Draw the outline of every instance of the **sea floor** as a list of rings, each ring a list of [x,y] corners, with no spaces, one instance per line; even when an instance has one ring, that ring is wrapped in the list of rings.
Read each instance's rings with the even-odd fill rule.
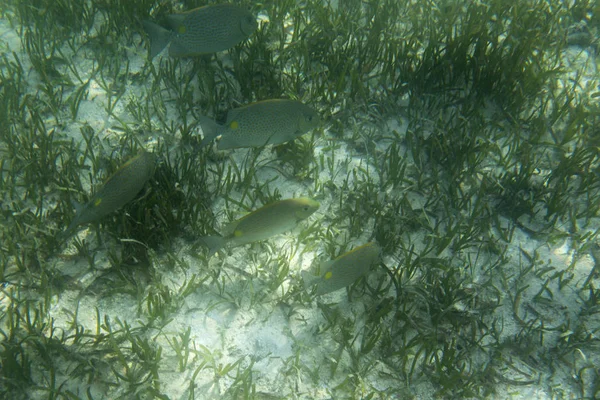
[[[544,233],[543,219],[522,215],[515,222],[505,213],[495,217],[496,228],[471,234],[476,238],[463,246],[455,244],[456,237],[466,236],[478,206],[474,199],[453,205],[457,223],[452,245],[431,242],[440,225],[451,232],[453,223],[430,211],[428,192],[410,185],[412,171],[427,171],[430,160],[414,158],[411,139],[437,134],[425,119],[415,122],[409,95],[399,101],[399,111],[378,117],[360,111],[341,130],[331,122],[301,138],[300,150],[310,142],[313,160],[310,169],[286,162],[275,149],[202,150],[209,191],[223,183],[223,176],[213,172],[240,169],[239,177],[250,176],[250,190],[233,183],[227,196],[211,198],[203,204],[214,217],[214,230],[262,205],[260,195],[278,193],[282,198],[312,196],[320,202],[320,210],[293,230],[260,243],[226,249],[209,258],[199,239],[203,234],[185,226],[166,244],[150,248],[136,238],[103,235],[102,226],[87,225],[43,261],[55,280],[44,293],[7,278],[0,292],[2,393],[23,393],[29,399],[62,398],[74,399],[161,398],[169,399],[276,398],[320,399],[365,398],[405,399],[454,398],[451,379],[472,389],[461,398],[523,399],[593,398],[598,392],[600,319],[590,303],[599,284],[592,244],[600,226],[595,216],[574,229],[567,220],[558,219],[551,234]],[[73,54],[74,67],[89,84],[74,118],[58,121],[50,115],[44,122],[56,136],[85,148],[84,126],[92,128],[105,154],[129,136],[120,126],[137,124],[129,103],[148,99],[152,88],[145,82],[128,82],[117,100],[107,94],[88,54]],[[317,297],[305,291],[299,274],[334,256],[382,236],[378,227],[388,219],[398,232],[400,246],[384,246],[383,264],[350,288]],[[577,76],[582,94],[598,83],[595,54],[579,47],[568,47],[562,55],[564,70],[555,83],[562,84]],[[5,57],[18,56],[32,95],[43,82],[28,56],[17,27],[0,18],[0,38]],[[180,142],[183,133],[176,129],[171,136],[158,127],[136,138],[146,150],[163,152],[158,157],[176,162],[195,150]],[[11,321],[26,310],[31,320],[41,319],[36,356],[9,352]],[[469,181],[440,183],[471,193],[490,176],[499,177],[506,173],[493,159],[481,164]],[[134,36],[139,46],[125,48],[129,75],[144,74],[148,63],[142,36]],[[386,184],[384,169],[392,146],[406,167],[398,184]],[[115,264],[125,245],[147,247],[147,258],[130,267]],[[150,123],[155,127],[181,123],[176,102],[166,101],[163,115],[155,115]],[[494,126],[491,137],[501,137],[510,122],[484,104],[482,113]],[[99,178],[83,171],[82,188],[89,193]],[[8,370],[29,363],[29,376],[22,380]],[[410,216],[433,229],[403,225]],[[538,179],[546,182],[553,170],[537,169]],[[52,197],[42,211],[45,216],[59,203]],[[511,142],[498,143],[499,152],[510,153]],[[153,61],[154,69],[164,68],[164,54]],[[404,271],[399,288],[390,279],[390,272],[401,276]],[[187,60],[180,61],[178,71],[190,71]],[[5,276],[18,267],[6,260]],[[219,61],[234,66],[226,53]],[[194,127],[191,134],[201,136],[201,127]],[[356,214],[358,221],[338,216]],[[581,242],[569,234],[576,228]],[[182,192],[198,190],[192,187],[179,187]],[[435,310],[428,297],[438,298]],[[12,381],[26,382],[12,387]]]

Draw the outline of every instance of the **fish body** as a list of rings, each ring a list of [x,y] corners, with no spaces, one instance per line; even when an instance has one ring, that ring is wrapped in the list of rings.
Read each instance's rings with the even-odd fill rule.
[[[302,275],[305,287],[309,289],[316,285],[316,295],[320,295],[330,293],[348,286],[367,273],[373,265],[379,264],[380,258],[381,250],[377,243],[373,242],[369,242],[346,253],[332,260],[323,263],[320,268],[320,276],[315,276],[303,270]]]
[[[205,145],[216,137],[221,136],[217,146],[219,150],[248,147],[259,147],[269,144],[280,144],[292,140],[314,128],[319,124],[320,118],[316,111],[299,101],[284,99],[274,99],[261,101],[228,111],[226,125],[220,125],[207,118],[203,118],[200,122],[204,137],[201,145]]]
[[[130,160],[122,166],[112,175],[107,180],[96,192],[89,201],[78,209],[74,218],[64,234],[66,235],[72,232],[77,226],[97,221],[107,215],[120,208],[135,198],[146,182],[153,176],[156,159],[155,154],[148,152],[143,152]]]
[[[150,38],[151,44],[150,58],[152,59],[169,44],[169,56],[174,57],[183,57],[220,52],[229,49],[247,38],[257,29],[258,25],[255,16],[244,8],[233,4],[218,4],[197,8],[183,13],[166,16],[170,30],[149,21],[143,21],[143,26]]]
[[[233,247],[267,239],[275,235],[285,232],[294,228],[298,223],[312,215],[320,207],[319,203],[314,200],[307,198],[292,198],[278,201],[264,206],[227,225],[223,231],[223,236],[207,236],[200,239],[210,248],[210,256],[220,249],[226,246]]]

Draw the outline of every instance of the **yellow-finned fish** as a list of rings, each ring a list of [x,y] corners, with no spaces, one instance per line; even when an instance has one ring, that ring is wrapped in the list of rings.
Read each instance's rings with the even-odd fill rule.
[[[369,242],[346,253],[332,260],[323,263],[320,267],[320,275],[316,276],[302,270],[302,274],[305,287],[308,291],[316,285],[316,295],[326,294],[343,288],[350,285],[363,275],[367,274],[372,266],[378,264],[381,259],[381,250],[379,246],[376,242]]]
[[[150,60],[158,54],[170,43],[169,53],[170,57],[183,57],[220,52],[229,49],[247,38],[256,31],[258,26],[255,16],[244,8],[233,4],[219,4],[205,6],[182,13],[167,16],[167,23],[171,29],[166,29],[150,21],[142,21],[143,26],[151,41]]]
[[[259,147],[269,144],[280,144],[292,140],[318,126],[320,118],[316,111],[299,101],[284,99],[273,99],[261,101],[228,111],[226,125],[220,125],[208,118],[201,118],[200,124],[203,132],[204,138],[201,145],[206,145],[216,137],[221,136],[217,146],[219,150],[246,147]]]
[[[277,201],[264,206],[227,225],[223,231],[223,236],[210,236],[202,237],[201,239],[209,249],[209,256],[211,256],[220,249],[226,246],[237,246],[253,242],[264,240],[276,235],[292,229],[300,222],[304,220],[317,211],[320,205],[318,202],[309,198],[294,198]]]
[[[107,180],[95,193],[92,197],[89,202],[82,206],[76,205],[76,215],[62,236],[67,236],[74,231],[77,226],[96,221],[120,208],[135,198],[145,184],[152,176],[154,172],[156,162],[156,158],[153,153],[145,151],[130,160],[122,166],[112,175]]]

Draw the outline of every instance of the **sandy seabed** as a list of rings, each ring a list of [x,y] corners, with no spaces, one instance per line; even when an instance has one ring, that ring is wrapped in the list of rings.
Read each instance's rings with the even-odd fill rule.
[[[178,294],[192,279],[205,280],[193,292],[185,295],[169,312],[160,329],[147,329],[141,334],[162,350],[158,371],[160,391],[172,399],[187,399],[193,392],[197,399],[221,399],[243,374],[251,374],[255,398],[292,398],[323,399],[332,398],[332,390],[362,371],[363,396],[374,393],[387,398],[433,398],[438,388],[424,376],[416,377],[411,383],[399,381],[389,364],[381,361],[377,349],[354,360],[352,351],[340,345],[341,328],[329,326],[331,312],[355,334],[354,355],[365,339],[367,320],[379,303],[342,290],[307,301],[302,307],[285,304],[286,293],[301,289],[300,272],[311,268],[315,261],[327,259],[319,243],[302,243],[298,238],[307,227],[339,209],[337,196],[319,198],[321,206],[318,212],[291,232],[275,237],[266,243],[241,246],[219,254],[207,261],[192,239],[176,239],[177,244],[169,254],[154,253],[153,262],[161,277],[154,277],[168,290]],[[80,326],[91,334],[107,329],[106,321],[111,321],[113,329],[122,329],[124,323],[133,331],[147,325],[149,318],[148,304],[127,293],[104,297],[89,289],[111,266],[107,250],[100,248],[95,255],[95,270],[78,255],[72,239],[53,261],[56,269],[74,282],[53,296],[48,314],[57,329],[71,330],[74,312]],[[557,273],[568,268],[574,276],[567,286],[560,289],[552,281],[553,303],[541,310],[556,326],[578,315],[583,302],[576,290],[592,271],[594,263],[590,255],[575,255],[568,240],[551,244],[533,237],[524,230],[517,228],[511,238],[503,267],[508,276],[516,277],[523,266],[523,252],[536,255],[541,267],[552,267]],[[568,398],[576,398],[572,376],[574,363],[600,363],[598,354],[582,354],[580,359],[562,363],[563,367],[552,371],[515,357],[501,380],[498,376],[489,377],[496,382],[496,393],[490,398],[513,399],[556,399],[557,388]],[[318,179],[341,188],[345,180],[370,180],[377,184],[377,155],[384,154],[392,140],[379,140],[370,151],[340,141],[335,151],[330,149],[329,133],[326,127],[315,139],[314,158],[322,156],[336,160],[333,174],[323,170]],[[120,121],[106,114],[107,96],[92,78],[87,99],[82,102],[76,119],[60,128],[61,134],[80,143],[84,142],[79,129],[84,123],[90,125],[101,138],[113,138],[123,133],[111,128],[130,119],[123,100],[113,109]],[[84,399],[87,392],[95,399],[115,399],[122,395],[124,389],[99,382],[69,380],[70,365],[65,363],[56,379],[64,382],[63,388]],[[256,179],[279,191],[283,198],[307,196],[314,184],[310,182],[286,179],[271,168],[258,169]],[[380,137],[404,137],[409,125],[408,116],[400,114],[375,124],[365,115],[356,115],[356,127],[347,126],[348,133],[369,126],[380,131]],[[29,74],[31,90],[35,90],[36,74],[27,60],[20,37],[5,21],[0,20],[0,37],[5,48],[18,54]],[[523,329],[515,319],[510,293],[505,293],[502,305],[493,311],[502,323],[501,340],[517,337]],[[574,47],[564,54],[565,63],[570,69],[564,75],[580,73],[593,79],[596,73],[591,55]],[[277,257],[284,259],[289,267],[288,275],[278,287],[271,288],[267,276],[274,271]],[[539,292],[545,280],[530,281],[519,305],[525,316],[530,312],[532,297]],[[141,70],[146,61],[145,48],[132,49],[127,54],[132,74]],[[242,149],[228,152],[226,161],[244,165],[253,150]],[[373,221],[365,221],[363,235],[350,241],[348,249],[371,240]],[[479,280],[489,255],[479,253],[473,269],[472,283]],[[568,339],[568,331],[549,330],[545,339],[549,346]],[[214,199],[212,206],[220,226],[227,223],[223,210],[227,203],[222,199]],[[123,98],[142,98],[147,95],[144,85],[129,85]],[[186,339],[191,350],[184,364],[177,348]],[[85,228],[78,232],[78,239],[93,241],[94,230]],[[269,160],[275,155],[267,148],[258,156],[258,165]],[[386,274],[375,270],[367,279],[375,286]],[[393,312],[381,318],[382,325],[394,330]],[[417,210],[427,200],[415,195],[408,199]],[[409,239],[417,247],[422,246],[426,238],[417,234]],[[166,104],[167,116],[175,122],[178,118],[172,105]],[[144,144],[152,151],[158,138],[149,137]],[[387,265],[395,265],[397,258],[386,254],[383,261]],[[83,72],[92,61],[81,59],[77,69]],[[161,270],[160,264],[170,265],[173,256],[178,267]],[[2,295],[0,307],[6,309],[11,298]],[[519,384],[524,374],[530,376],[533,383]],[[33,387],[30,398],[45,398]],[[468,311],[468,304],[454,304],[455,309]],[[405,157],[410,157],[408,149],[401,146],[398,151]],[[600,325],[597,319],[589,330],[597,332]],[[340,227],[338,234],[341,242],[345,234]],[[238,217],[244,214],[242,209],[233,211]],[[396,295],[390,286],[388,296]],[[159,68],[160,57],[153,61]],[[397,195],[391,191],[381,196]]]

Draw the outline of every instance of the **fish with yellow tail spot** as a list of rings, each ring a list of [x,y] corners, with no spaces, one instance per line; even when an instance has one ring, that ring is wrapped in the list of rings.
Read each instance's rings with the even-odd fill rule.
[[[152,176],[154,172],[156,162],[156,158],[153,153],[145,151],[130,160],[122,166],[112,175],[107,180],[95,193],[92,197],[89,202],[81,206],[76,205],[76,215],[65,232],[61,235],[63,238],[68,236],[75,230],[77,226],[97,221],[103,217],[122,207],[135,198],[145,184]]]
[[[320,267],[320,275],[316,276],[302,270],[302,274],[305,287],[309,291],[316,285],[315,295],[321,295],[330,293],[348,286],[353,283],[362,276],[367,274],[372,266],[377,265],[381,259],[381,250],[376,242],[369,242],[346,253],[332,260],[323,263]]]
[[[143,21],[143,26],[150,39],[151,44],[150,53],[150,60],[158,54],[169,44],[169,57],[183,57],[214,53],[226,50],[246,39],[255,32],[258,26],[255,16],[243,7],[232,4],[218,4],[210,5],[194,9],[187,12],[167,16],[167,23],[171,29],[167,29],[147,20]]]
[[[216,147],[220,150],[247,147],[259,147],[271,144],[275,145],[293,140],[318,126],[320,118],[316,111],[299,101],[286,99],[271,99],[257,102],[228,111],[225,125],[220,125],[208,118],[201,116],[200,123],[204,137],[200,146],[204,146],[218,136],[222,136]]]
[[[292,229],[300,222],[306,219],[316,211],[317,211],[320,205],[317,201],[309,198],[294,198],[277,201],[264,206],[227,225],[223,231],[223,236],[205,236],[200,239],[209,249],[209,256],[213,255],[220,249],[227,246],[233,247],[264,240]]]

